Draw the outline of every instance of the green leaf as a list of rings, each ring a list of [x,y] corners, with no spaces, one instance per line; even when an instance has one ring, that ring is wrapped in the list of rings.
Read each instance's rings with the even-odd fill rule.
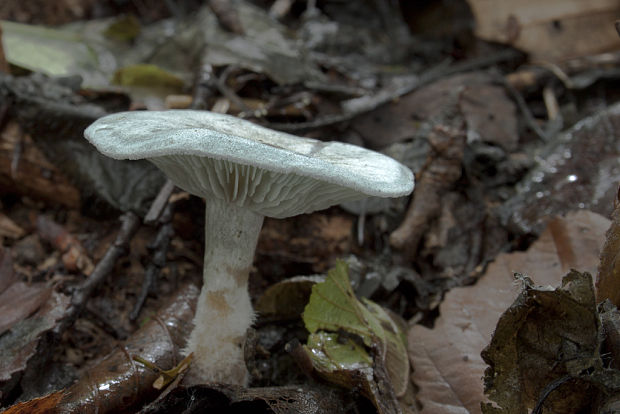
[[[340,335],[335,333],[320,332],[309,336],[306,349],[311,351],[313,355],[313,362],[319,365],[324,372],[334,372],[340,370],[356,370],[363,367],[368,368],[372,367],[372,359],[364,347],[350,338],[343,340]]]
[[[303,320],[308,331],[313,334],[319,330],[335,332],[342,330],[359,335],[368,347],[378,342],[385,343],[385,332],[377,318],[356,298],[349,281],[347,264],[342,261],[338,261],[335,268],[328,272],[328,277],[325,282],[314,285],[310,300],[303,313]]]
[[[403,330],[381,306],[367,299],[358,300],[351,287],[346,262],[339,261],[334,269],[330,270],[326,280],[313,286],[310,300],[303,313],[303,319],[306,327],[310,333],[307,344],[304,348],[312,363],[314,369],[321,377],[346,388],[359,387],[366,396],[372,400],[380,413],[398,412],[396,398],[405,395],[409,386],[409,364],[406,346],[406,338]]]

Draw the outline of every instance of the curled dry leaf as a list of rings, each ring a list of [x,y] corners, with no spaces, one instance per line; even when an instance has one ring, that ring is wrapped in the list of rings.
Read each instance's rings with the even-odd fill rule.
[[[406,254],[411,257],[415,257],[419,243],[430,223],[440,214],[442,198],[461,176],[462,170],[462,162],[465,146],[465,133],[459,128],[450,128],[442,126],[436,126],[429,136],[429,142],[431,146],[431,150],[427,158],[425,166],[417,175],[417,187],[403,223],[390,235],[390,244],[397,249],[407,249]]]
[[[414,367],[413,380],[420,389],[418,397],[423,406],[422,413],[436,414],[447,413],[481,413],[480,403],[485,400],[482,379],[486,366],[479,354],[489,342],[500,316],[510,305],[519,293],[513,277],[515,271],[530,275],[539,285],[558,285],[563,274],[572,267],[591,272],[595,271],[600,250],[609,221],[603,217],[587,211],[570,212],[566,217],[553,219],[537,241],[525,252],[500,254],[474,286],[457,288],[447,293],[444,301],[440,306],[440,314],[433,329],[415,325],[409,332],[409,348],[410,358]]]
[[[482,352],[482,357],[489,365],[484,377],[485,391],[493,402],[483,406],[483,413],[525,414],[541,404],[545,411],[556,413],[576,413],[588,411],[596,406],[602,396],[620,389],[620,371],[605,369],[600,352],[600,319],[596,307],[593,282],[590,273],[571,270],[562,280],[561,286],[555,289],[534,286],[529,278],[522,278],[524,287],[512,305],[500,317],[491,342]]]

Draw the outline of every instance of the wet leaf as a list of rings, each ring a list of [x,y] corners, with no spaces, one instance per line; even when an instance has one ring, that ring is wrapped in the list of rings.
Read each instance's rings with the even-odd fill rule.
[[[620,175],[620,142],[617,138],[620,130],[620,104],[616,104],[604,109],[595,115],[583,119],[551,141],[540,150],[536,157],[536,164],[530,171],[517,185],[517,193],[503,204],[498,210],[501,220],[516,232],[537,234],[541,232],[548,218],[574,209],[587,209],[606,216],[610,213],[617,190],[617,179]]]
[[[180,353],[191,328],[191,319],[195,310],[195,301],[199,292],[195,285],[183,285],[170,302],[159,311],[157,317],[152,319],[136,332],[126,341],[97,364],[88,369],[77,382],[63,391],[61,400],[56,401],[55,412],[83,414],[94,413],[110,413],[133,412],[146,401],[151,400],[156,397],[159,391],[153,388],[153,384],[158,378],[160,374],[134,361],[131,356],[136,355],[161,367],[172,367],[180,360]],[[1,369],[6,355],[3,353],[6,335],[0,338],[0,367]],[[27,331],[21,331],[24,336]]]
[[[60,391],[55,393],[51,394],[25,402],[16,404],[10,407],[5,411],[2,412],[5,414],[53,414],[57,413],[56,406],[62,398],[65,392]]]
[[[570,212],[565,218],[555,218],[528,251],[500,254],[474,286],[457,288],[449,291],[439,308],[440,316],[436,321],[433,330],[417,324],[409,332],[409,351],[414,371],[412,379],[420,389],[418,397],[423,406],[422,413],[436,414],[447,413],[481,413],[480,402],[485,401],[482,379],[486,366],[479,354],[490,341],[500,315],[510,306],[519,293],[512,274],[516,271],[529,275],[538,285],[558,285],[563,274],[572,267],[592,272],[596,269],[601,245],[609,222],[606,218],[587,211]]]
[[[248,388],[230,385],[212,383],[205,385],[198,385],[190,387],[179,386],[166,395],[141,410],[139,414],[164,414],[182,412],[186,414],[199,414],[208,412],[219,413],[235,413],[239,412],[261,414],[273,413],[278,414],[291,414],[342,413],[347,411],[346,405],[350,400],[344,392],[318,384],[275,387],[257,387]]]

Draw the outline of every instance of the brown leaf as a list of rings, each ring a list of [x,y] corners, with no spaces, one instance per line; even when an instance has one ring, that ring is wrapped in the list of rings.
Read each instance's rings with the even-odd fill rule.
[[[544,411],[555,413],[579,413],[594,408],[600,398],[599,390],[606,394],[620,385],[618,373],[605,369],[600,354],[600,320],[596,307],[592,275],[572,270],[562,278],[561,286],[554,288],[534,286],[528,278],[520,278],[523,286],[519,295],[506,311],[501,315],[490,343],[482,352],[482,357],[489,366],[484,376],[485,390],[492,402],[483,406],[483,413],[524,414],[537,406],[544,397]]]
[[[616,139],[620,131],[620,104],[614,104],[592,116],[586,117],[551,141],[539,151],[535,164],[516,187],[516,193],[498,208],[500,219],[510,227],[514,232],[539,234],[550,216],[562,215],[571,210],[586,209],[608,216],[617,193],[617,178],[620,173],[620,140]]]
[[[512,150],[516,148],[519,138],[517,127],[516,107],[501,87],[493,84],[493,78],[482,71],[446,77],[407,95],[395,101],[380,107],[368,115],[360,116],[353,121],[353,127],[370,147],[377,149],[412,138],[424,131],[424,120],[436,119],[445,113],[447,107],[453,104],[455,89],[464,88],[458,106],[465,119],[468,135],[477,137],[484,142],[491,142],[507,150]]]
[[[61,413],[55,408],[64,395],[64,391],[60,391],[48,395],[25,402],[16,404],[8,408],[3,414],[52,414]]]
[[[17,276],[13,269],[11,250],[0,247],[0,294],[10,286],[17,280]]]
[[[483,390],[482,378],[486,367],[479,354],[489,342],[500,316],[512,303],[519,292],[513,277],[513,272],[517,271],[531,276],[537,285],[559,285],[562,275],[573,266],[591,272],[597,267],[598,256],[609,221],[601,216],[587,211],[570,212],[565,218],[555,218],[540,237],[527,251],[499,255],[475,286],[452,289],[440,306],[440,316],[436,321],[433,329],[415,325],[409,332],[409,352],[414,369],[413,380],[420,389],[418,398],[423,405],[422,413],[481,413],[480,403],[485,400]]]
[[[25,369],[31,357],[36,353],[38,344],[42,335],[54,327],[56,323],[64,314],[69,302],[69,297],[53,291],[44,305],[31,317],[20,322],[13,326],[11,330],[0,336],[0,392],[4,392],[11,391],[4,388],[5,386],[9,387],[16,386],[11,381]],[[0,399],[4,396],[0,394]]]
[[[601,259],[596,282],[597,288],[597,300],[601,302],[608,298],[617,308],[620,303],[620,203],[618,203],[612,214],[612,222],[610,227],[606,234],[606,240],[601,255]]]
[[[29,316],[42,306],[47,300],[52,292],[53,288],[44,283],[36,283],[29,285],[23,282],[17,282],[8,287],[0,296],[0,336],[16,324]]]
[[[576,56],[590,55],[616,49],[620,46],[620,41],[613,24],[620,11],[618,4],[615,0],[598,0],[595,5],[589,2],[567,1],[542,2],[537,0],[521,0],[517,2],[509,0],[492,1],[484,0],[468,0],[476,21],[476,35],[485,40],[507,43],[528,53],[533,60],[557,61]]]
[[[256,265],[264,274],[277,273],[292,273],[296,274],[305,273],[317,273],[324,272],[335,263],[336,259],[351,252],[353,219],[348,215],[340,214],[316,213],[309,215],[303,215],[281,220],[266,218],[258,240]],[[283,270],[272,272],[273,266]],[[289,268],[290,272],[285,271]]]

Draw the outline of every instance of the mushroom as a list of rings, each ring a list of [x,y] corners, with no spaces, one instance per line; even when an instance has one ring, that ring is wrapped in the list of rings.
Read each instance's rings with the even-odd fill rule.
[[[231,116],[195,110],[125,112],[108,115],[97,120],[85,130],[85,136],[101,153],[116,159],[148,159],[163,171],[180,188],[206,199],[204,281],[186,351],[195,354],[186,382],[193,383],[212,381],[234,384],[247,384],[248,375],[243,356],[246,331],[255,319],[247,287],[257,241],[264,217],[284,218],[323,209],[336,204],[369,196],[396,197],[410,194],[414,185],[413,175],[409,169],[387,156],[356,146],[338,142],[324,142],[271,130]]]

